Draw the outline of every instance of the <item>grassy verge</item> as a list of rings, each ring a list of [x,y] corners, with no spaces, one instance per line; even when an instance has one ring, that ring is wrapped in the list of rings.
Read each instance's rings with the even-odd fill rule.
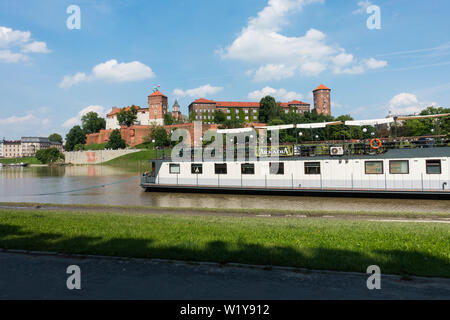
[[[163,150],[154,151],[156,150],[144,150],[142,151],[125,155],[101,164],[104,165],[133,168],[140,171],[143,169],[149,170],[149,160],[157,158],[161,158],[163,154]],[[168,148],[165,152],[165,156],[170,156],[170,151]]]
[[[22,158],[12,158],[14,159],[6,158],[0,158],[0,163],[7,164],[19,163],[36,164],[42,164],[37,158],[33,157],[26,157]]]
[[[89,150],[93,151],[98,150],[104,150],[106,148],[107,142],[99,144],[94,144],[84,145],[84,150]]]
[[[62,204],[22,202],[0,202],[0,206],[15,208],[19,207],[26,208],[33,208],[37,206],[44,209],[47,208],[88,212],[97,211],[104,211],[128,213],[181,213],[202,215],[210,213],[215,213],[218,215],[238,214],[245,215],[265,215],[269,214],[275,216],[304,216],[313,218],[315,217],[319,218],[327,216],[354,218],[357,217],[391,218],[406,219],[450,219],[450,212],[420,212],[358,211],[346,211],[306,210],[286,210],[264,209],[236,208],[221,208],[191,207],[161,207],[139,206],[124,206],[96,204]]]
[[[450,228],[443,224],[387,223],[380,222],[310,219],[274,219],[223,217],[174,216],[100,213],[60,212],[0,209],[0,248],[53,251],[71,253],[200,261],[231,262],[345,271],[365,272],[369,265],[379,265],[383,273],[409,275],[450,277]]]

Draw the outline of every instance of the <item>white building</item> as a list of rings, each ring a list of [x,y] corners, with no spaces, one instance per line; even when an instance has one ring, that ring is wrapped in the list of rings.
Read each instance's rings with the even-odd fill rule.
[[[58,151],[63,152],[63,148],[62,144],[58,142],[54,142],[50,141],[47,137],[22,137],[21,142],[21,157],[31,157],[35,156],[37,151],[52,148],[58,149]]]
[[[0,140],[0,158],[3,157],[3,140]]]
[[[2,144],[3,153],[3,157],[8,158],[18,158],[22,157],[22,153],[21,142],[20,140],[14,141],[8,141],[4,140]]]
[[[120,126],[117,117],[117,115],[122,109],[115,107],[113,107],[111,112],[106,116],[106,130],[111,130],[120,129]],[[148,108],[140,108],[138,107],[137,119],[135,123],[135,125],[151,125],[150,121],[149,110]],[[126,110],[130,109],[130,107],[129,106]]]

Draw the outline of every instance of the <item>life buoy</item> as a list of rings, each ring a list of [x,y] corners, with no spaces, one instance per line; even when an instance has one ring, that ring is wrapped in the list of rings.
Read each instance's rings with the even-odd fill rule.
[[[377,149],[381,148],[382,144],[382,141],[380,139],[376,138],[375,138],[371,140],[370,144],[371,148],[376,149]]]

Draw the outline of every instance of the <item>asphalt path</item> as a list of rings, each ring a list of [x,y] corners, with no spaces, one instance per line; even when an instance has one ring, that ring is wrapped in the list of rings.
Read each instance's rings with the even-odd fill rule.
[[[450,299],[450,279],[422,278],[403,279],[397,276],[381,275],[381,290],[369,290],[366,285],[368,274],[298,270],[283,268],[258,268],[246,266],[209,264],[197,264],[185,262],[172,262],[159,260],[125,259],[21,253],[0,252],[0,299],[112,299],[189,300],[285,300],[334,299]],[[66,282],[71,275],[66,273],[67,268],[72,265],[79,266],[81,273],[81,289],[68,290]]]

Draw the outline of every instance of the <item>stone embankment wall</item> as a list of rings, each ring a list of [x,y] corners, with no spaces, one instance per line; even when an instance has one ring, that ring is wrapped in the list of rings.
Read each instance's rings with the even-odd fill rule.
[[[138,152],[142,150],[100,150],[98,151],[84,151],[68,152],[64,152],[65,158],[65,162],[69,164],[79,165],[94,164],[100,164],[114,159],[128,154]]]

